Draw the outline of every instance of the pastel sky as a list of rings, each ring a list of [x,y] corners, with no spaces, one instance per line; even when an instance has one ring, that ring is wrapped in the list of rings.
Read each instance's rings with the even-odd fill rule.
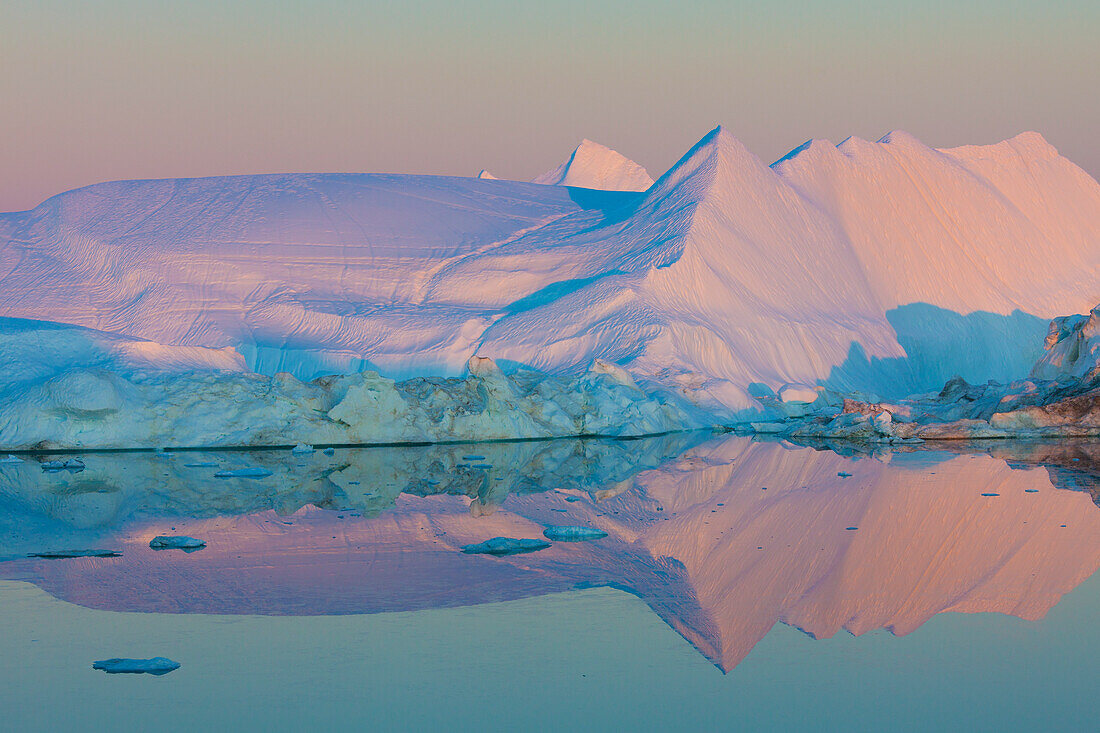
[[[508,0],[296,1],[0,0],[0,211],[28,209],[54,193],[102,180],[291,171],[374,171],[471,175],[486,167],[498,176],[525,179],[555,166],[584,136],[611,146],[659,174],[714,125],[723,124],[768,162],[809,138],[879,137],[893,128],[905,129],[933,146],[991,142],[1034,128],[1095,177],[1100,171],[1100,2],[1093,0],[730,1]]]

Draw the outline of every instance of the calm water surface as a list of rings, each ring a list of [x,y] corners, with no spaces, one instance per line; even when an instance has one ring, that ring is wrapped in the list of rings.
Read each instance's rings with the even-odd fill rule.
[[[684,434],[637,441],[578,441],[337,450],[300,456],[285,451],[83,455],[85,470],[45,472],[35,458],[0,466],[0,708],[14,730],[189,729],[602,729],[1087,730],[1100,712],[1094,689],[1100,643],[1100,508],[1096,505],[1100,448],[1095,443],[954,445],[938,450],[861,452],[853,447],[812,448],[708,434]],[[461,547],[496,536],[536,538],[551,524],[602,528],[607,538],[504,557],[463,554]],[[174,658],[184,666],[167,676],[108,676],[90,669],[92,661],[113,656]],[[187,534],[208,542],[199,552],[153,551],[148,541],[158,534]],[[118,551],[112,558],[40,559],[30,553],[90,549]],[[215,478],[218,470],[265,467],[265,478]]]

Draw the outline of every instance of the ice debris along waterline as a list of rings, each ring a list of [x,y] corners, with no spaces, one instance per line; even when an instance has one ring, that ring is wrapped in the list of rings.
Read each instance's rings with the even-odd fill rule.
[[[543,550],[550,547],[551,543],[543,540],[524,538],[495,537],[480,543],[466,545],[462,547],[462,551],[467,554],[485,554],[501,556],[528,553]]]
[[[167,674],[180,668],[181,664],[165,657],[156,657],[148,659],[115,658],[93,662],[93,669],[103,671],[109,674],[148,674],[158,676]]]
[[[150,547],[155,550],[178,549],[186,551],[194,551],[202,549],[206,547],[206,542],[189,536],[156,536],[150,543]]]
[[[553,541],[576,542],[586,541],[599,539],[607,537],[608,533],[602,530],[588,527],[578,526],[552,526],[545,529],[543,533],[546,538]]]
[[[890,443],[921,442],[925,440],[1002,438],[1087,437],[1100,435],[1100,305],[1088,315],[1057,317],[1050,323],[1045,343],[1036,342],[1043,354],[1031,368],[1030,377],[1005,384],[993,381],[974,386],[961,377],[951,378],[940,390],[889,402],[872,395],[845,395],[820,387],[794,400],[783,400],[787,395],[758,392],[757,400],[776,417],[766,422],[751,422],[753,430],[795,439],[824,438]]]
[[[265,446],[299,442],[294,451],[302,455],[309,445],[426,442],[558,437],[580,435],[636,436],[711,425],[713,420],[685,400],[663,389],[648,394],[622,369],[600,361],[579,377],[556,377],[523,368],[507,375],[490,359],[472,358],[464,378],[414,378],[399,382],[369,372],[323,377],[306,383],[284,373],[273,376],[217,368],[216,362],[182,371],[135,360],[126,348],[156,346],[127,341],[121,347],[116,337],[79,328],[37,324],[7,328],[0,321],[0,363],[20,363],[22,377],[6,376],[16,384],[5,390],[3,373],[0,378],[0,423],[0,445],[15,448],[129,448],[169,444],[184,446]],[[76,461],[43,463],[44,470],[80,470]]]

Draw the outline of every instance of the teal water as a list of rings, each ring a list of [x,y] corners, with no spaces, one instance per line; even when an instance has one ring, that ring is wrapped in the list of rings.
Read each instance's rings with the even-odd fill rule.
[[[0,582],[0,657],[3,661],[0,701],[9,730],[188,730],[418,729],[491,730],[513,727],[528,730],[705,730],[751,728],[777,730],[1090,730],[1100,709],[1095,693],[1096,654],[1100,647],[1100,576],[1092,577],[1038,623],[992,614],[942,614],[909,636],[898,638],[881,632],[816,641],[782,624],[767,635],[735,670],[725,676],[653,615],[639,599],[617,590],[594,589],[465,608],[357,616],[281,617],[136,614],[89,610],[59,601],[24,583]],[[140,655],[174,654],[183,668],[163,678],[108,676],[92,673],[89,662],[121,650]]]
[[[5,521],[0,527],[0,582],[0,709],[9,730],[498,730],[1090,730],[1100,709],[1094,690],[1100,642],[1100,515],[1079,456],[1022,447],[1010,454],[930,452],[869,456],[731,439],[702,439],[675,444],[631,444],[651,458],[625,470],[618,449],[578,446],[556,456],[524,446],[484,459],[507,469],[509,488],[484,501],[487,482],[448,463],[443,471],[475,477],[445,495],[411,493],[408,487],[434,480],[439,453],[337,456],[338,467],[321,458],[285,459],[270,483],[209,484],[204,501],[185,501],[205,479],[175,484],[174,458],[86,456],[87,471],[63,476],[4,468]],[[503,532],[518,536],[564,520],[609,530],[609,538],[505,558],[472,557],[457,551],[464,542]],[[92,671],[91,661],[116,656],[171,656],[183,667],[163,677],[108,675]],[[33,560],[25,552],[87,540],[121,549],[121,558]],[[147,538],[172,527],[210,542],[198,553],[152,552]],[[347,486],[398,487],[372,517],[351,493],[337,495],[314,476]],[[329,498],[294,507],[287,495]]]

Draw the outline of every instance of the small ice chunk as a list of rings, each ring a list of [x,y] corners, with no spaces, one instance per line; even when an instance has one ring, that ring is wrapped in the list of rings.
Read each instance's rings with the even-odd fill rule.
[[[999,493],[991,492],[985,492],[980,494],[982,495],[980,496],[987,497],[997,497],[1001,495]]]
[[[309,454],[314,452],[314,447],[311,445],[299,442],[290,450],[294,454]]]
[[[184,464],[185,467],[190,468],[199,468],[216,467],[219,465],[215,462],[210,461],[206,462],[202,462],[188,463]]]
[[[328,448],[323,449],[322,453],[327,456],[333,456],[335,453],[335,449],[330,447]]]
[[[484,461],[486,457],[479,455],[465,455],[461,460],[468,461]]]
[[[272,472],[262,467],[247,467],[245,468],[219,471],[214,474],[215,477],[222,478],[263,478],[272,475]]]
[[[545,537],[553,541],[576,542],[586,541],[600,539],[608,536],[607,532],[598,529],[580,526],[552,526],[546,528],[543,533]]]
[[[843,478],[851,477],[852,475],[851,473],[845,472],[838,472],[837,476]]]
[[[552,544],[543,540],[523,538],[494,537],[483,542],[464,546],[461,550],[467,554],[487,554],[499,556],[518,554],[533,552],[549,548]]]
[[[180,668],[181,664],[165,657],[155,657],[150,659],[139,659],[117,658],[97,661],[93,662],[93,669],[103,671],[109,674],[140,674],[163,675]]]
[[[83,461],[72,457],[71,459],[47,461],[42,463],[41,466],[44,471],[55,471],[68,470],[74,472],[84,471],[85,465]]]
[[[48,551],[33,553],[29,553],[28,557],[47,559],[66,559],[92,557],[99,558],[120,557],[121,553],[117,551],[107,550],[89,549],[91,550],[76,550]]]
[[[186,551],[194,551],[202,549],[206,547],[206,542],[189,536],[156,536],[150,543],[150,547],[155,550],[176,549],[180,549]]]
[[[816,401],[819,395],[818,391],[811,387],[806,385],[796,384],[785,384],[778,391],[778,398],[784,403],[797,403],[810,404]]]

